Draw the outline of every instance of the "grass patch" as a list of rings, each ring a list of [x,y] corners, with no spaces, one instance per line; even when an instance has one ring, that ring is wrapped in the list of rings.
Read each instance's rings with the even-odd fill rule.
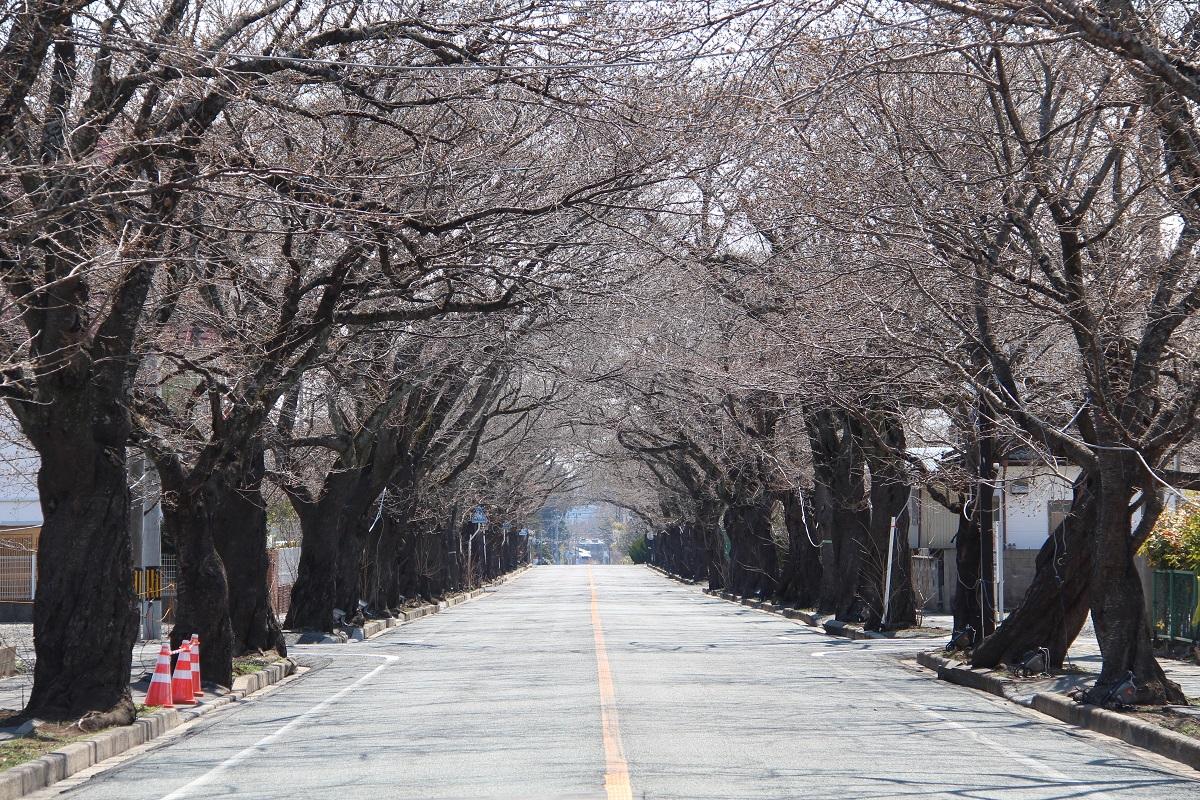
[[[261,671],[280,660],[279,656],[273,653],[266,655],[251,655],[238,657],[233,660],[232,670],[235,677],[239,677],[256,673]]]
[[[71,735],[49,732],[35,731],[29,735],[0,742],[0,771],[6,770],[45,755],[73,742],[86,738],[90,735],[80,733]]]
[[[1132,713],[1136,717],[1179,734],[1200,740],[1200,720],[1193,716],[1150,707],[1143,707]]]
[[[1194,719],[1173,715],[1162,715],[1156,722],[1163,727],[1167,728],[1177,733],[1197,739],[1200,739],[1200,722]]]

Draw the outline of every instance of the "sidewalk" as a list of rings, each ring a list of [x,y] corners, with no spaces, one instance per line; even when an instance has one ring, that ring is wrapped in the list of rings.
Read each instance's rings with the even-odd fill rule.
[[[19,710],[25,706],[33,680],[34,653],[31,624],[8,624],[0,626],[0,643],[17,647],[18,666],[23,666],[26,672],[0,679],[0,710]],[[153,674],[160,648],[159,640],[138,641],[133,648],[130,678],[131,689],[134,704],[143,703],[148,684],[148,675]]]

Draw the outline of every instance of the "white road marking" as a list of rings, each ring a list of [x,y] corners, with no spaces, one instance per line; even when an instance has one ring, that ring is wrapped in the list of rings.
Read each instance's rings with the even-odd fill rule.
[[[355,653],[359,655],[385,659],[385,663],[381,664],[352,683],[312,707],[291,721],[220,763],[208,771],[170,793],[163,796],[161,800],[181,800],[186,797],[191,797],[192,790],[212,782],[215,777],[251,757],[260,754],[267,745],[321,711],[399,660],[398,656]]]

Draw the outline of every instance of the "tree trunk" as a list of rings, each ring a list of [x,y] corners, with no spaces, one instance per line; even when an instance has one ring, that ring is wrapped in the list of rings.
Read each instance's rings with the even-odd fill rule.
[[[815,513],[807,499],[798,490],[782,493],[780,498],[784,511],[784,520],[788,533],[788,556],[781,577],[777,595],[782,602],[793,604],[800,608],[815,607],[819,595],[821,582],[821,532],[816,524]]]
[[[448,515],[446,523],[441,532],[443,563],[444,567],[442,593],[448,594],[458,590],[462,587],[463,564],[462,559],[463,551],[462,540],[459,534],[458,518],[460,510],[459,506],[456,502],[452,507]]]
[[[818,607],[821,612],[835,615],[838,619],[855,622],[865,619],[865,608],[859,592],[864,561],[868,553],[870,515],[862,450],[844,413],[822,408],[806,419],[811,448],[816,488],[816,511],[827,531],[831,544],[822,563],[822,586]]]
[[[347,619],[355,616],[358,612],[358,602],[363,599],[364,592],[363,580],[365,551],[369,533],[368,529],[374,517],[359,515],[354,520],[345,520],[345,527],[339,537],[339,549],[337,560],[335,591],[335,607],[344,611]]]
[[[414,544],[409,537],[403,536],[408,524],[392,509],[387,509],[369,538],[367,560],[366,598],[373,609],[390,615],[401,606],[401,561],[415,565],[416,555]]]
[[[227,486],[214,475],[198,486],[179,487],[169,484],[164,473],[164,527],[173,537],[176,544],[179,565],[176,619],[170,638],[172,649],[177,649],[182,641],[197,633],[201,641],[201,670],[204,679],[225,686],[232,685],[233,637],[229,614],[229,590],[224,566],[215,546],[213,533],[222,512],[222,504],[228,499]]]
[[[1084,476],[1075,484],[1070,512],[1042,546],[1036,559],[1034,579],[1021,602],[994,633],[982,641],[972,653],[971,665],[979,667],[996,667],[1002,664],[1016,664],[1026,655],[1041,648],[1049,649],[1051,669],[1061,669],[1068,649],[1078,635],[1088,615],[1088,595],[1092,566],[1091,534],[1096,524],[1096,503],[1092,480]]]
[[[704,580],[708,574],[708,553],[703,531],[695,522],[689,522],[683,525],[682,535],[685,549],[684,558],[684,577],[690,580]]]
[[[968,452],[969,466],[974,482],[967,495],[964,508],[959,514],[959,523],[956,535],[956,566],[958,577],[953,601],[954,627],[955,632],[969,631],[970,646],[975,646],[995,631],[995,609],[994,586],[995,577],[994,490],[996,475],[994,443],[990,423],[981,422],[974,441]]]
[[[372,500],[364,475],[365,467],[337,469],[326,477],[320,497],[315,499],[293,493],[290,498],[300,520],[302,536],[300,561],[285,626],[289,629],[332,631],[334,608],[340,608],[350,616],[355,612],[365,529],[353,530],[370,508]]]
[[[908,540],[909,520],[908,495],[895,516],[895,535],[892,541],[892,569],[890,594],[886,619],[882,620],[881,628],[891,630],[913,627],[917,624],[917,599],[913,584],[912,561],[912,550]],[[892,522],[889,518],[889,529]]]
[[[731,592],[747,597],[770,597],[774,595],[778,579],[778,556],[771,529],[770,504],[765,497],[756,502],[730,505],[724,515],[725,530],[730,539],[729,588]]]
[[[1091,702],[1102,703],[1114,687],[1131,675],[1137,687],[1137,702],[1148,704],[1187,703],[1181,687],[1166,677],[1153,654],[1151,629],[1146,611],[1143,591],[1134,560],[1138,544],[1131,532],[1129,504],[1140,481],[1141,471],[1134,454],[1121,450],[1099,451],[1099,495],[1097,499],[1097,519],[1092,547],[1093,553],[1089,602],[1103,661],[1101,674],[1088,695]],[[1160,511],[1161,502],[1156,489],[1151,491],[1143,511],[1152,523]]]
[[[859,592],[860,580],[868,550],[869,511],[866,507],[866,493],[865,478],[860,464],[852,464],[849,469],[841,468],[833,477],[831,546],[830,551],[831,563],[822,568],[823,584],[819,607],[822,612],[834,614],[838,619],[857,622],[865,618],[865,607]]]
[[[231,627],[233,656],[271,650],[286,656],[286,647],[279,622],[271,602],[269,582],[269,557],[267,547],[267,512],[261,489],[265,468],[261,439],[255,439],[251,443],[236,483],[222,482],[213,484],[223,497],[217,499],[213,509],[213,535],[216,548],[225,569],[229,590],[229,615]],[[202,638],[201,654],[206,654]]]
[[[46,413],[49,421],[39,430],[25,430],[42,458],[37,481],[43,516],[37,559],[38,569],[33,618],[36,661],[33,686],[24,714],[50,720],[75,720],[90,712],[100,712],[96,724],[130,724],[134,714],[129,688],[132,648],[137,636],[138,614],[132,583],[132,555],[129,522],[130,495],[127,483],[125,445],[128,429],[109,432],[110,419],[95,427],[90,423],[94,416],[105,416],[83,398],[73,403],[62,397]],[[112,414],[121,414],[114,402]]]
[[[463,555],[463,577],[461,589],[470,590],[478,586],[481,573],[480,564],[480,548],[479,541],[482,534],[480,525],[468,521],[463,523],[458,527],[460,540],[462,544],[461,551]]]
[[[341,527],[340,521],[341,509],[322,502],[310,503],[294,500],[293,504],[300,520],[302,535],[301,554],[284,627],[290,630],[333,631],[333,610],[335,606],[336,586]]]

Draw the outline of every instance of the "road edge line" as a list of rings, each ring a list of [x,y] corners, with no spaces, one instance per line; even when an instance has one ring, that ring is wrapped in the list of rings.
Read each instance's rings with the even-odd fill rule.
[[[1134,747],[1200,771],[1200,741],[1151,723],[1093,705],[1077,703],[1069,697],[1055,692],[1036,692],[1028,701],[1012,693],[1014,684],[987,671],[970,669],[935,653],[917,653],[916,662],[934,673],[938,679],[962,687],[992,694],[1021,706],[1032,709],[1069,725],[1122,741]]]
[[[41,790],[152,741],[168,732],[195,721],[219,709],[240,701],[282,680],[296,671],[296,664],[289,659],[284,659],[258,672],[235,679],[234,686],[228,693],[194,708],[163,709],[137,718],[132,724],[109,729],[87,739],[74,742],[31,761],[13,767],[0,773],[0,800],[13,800]]]

